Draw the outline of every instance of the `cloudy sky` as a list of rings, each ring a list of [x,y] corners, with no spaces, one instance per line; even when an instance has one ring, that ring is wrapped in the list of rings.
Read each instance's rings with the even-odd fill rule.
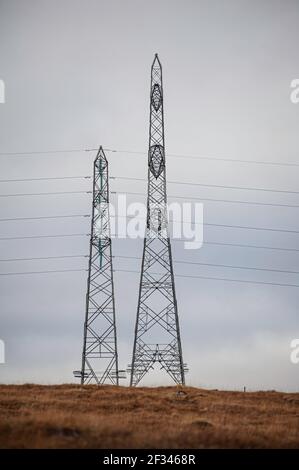
[[[299,167],[256,163],[261,162],[298,163],[299,106],[290,102],[290,82],[299,76],[298,51],[299,4],[297,0],[150,0],[0,0],[0,77],[6,85],[6,103],[0,105],[0,156],[1,180],[46,177],[91,175],[95,151],[84,152],[99,146],[128,152],[107,152],[111,176],[146,177],[148,126],[150,65],[157,51],[162,62],[164,78],[166,153],[186,156],[180,159],[169,155],[167,162],[168,179],[207,184],[298,191]],[[89,218],[63,218],[43,220],[0,221],[1,238],[56,234],[84,234],[78,237],[0,240],[0,337],[6,345],[6,364],[0,365],[0,382],[31,382],[52,383],[73,381],[72,371],[80,367],[86,285],[86,271],[19,275],[13,273],[86,268],[87,258],[21,261],[2,261],[7,259],[88,254]],[[299,337],[298,288],[178,277],[176,281],[184,357],[190,369],[187,379],[189,385],[236,389],[299,389],[299,366],[290,363],[290,341]],[[66,191],[84,191],[77,194],[0,197],[1,219],[90,213],[90,179],[26,182],[1,182],[0,195]],[[184,250],[181,243],[173,242],[174,261],[181,260],[293,271],[298,271],[299,252],[234,247],[206,244],[197,252]],[[204,201],[204,222],[215,224],[240,225],[299,231],[299,208]],[[130,363],[137,303],[138,275],[115,272],[115,282],[120,365],[124,369]],[[204,229],[204,241],[299,249],[299,235],[295,233],[217,227],[206,225]],[[299,205],[298,194],[185,186],[168,184],[168,195],[270,203],[284,205]],[[299,284],[298,275],[277,272],[176,264],[174,273],[285,284]],[[139,270],[140,261],[117,259],[117,255],[142,256],[141,240],[113,240],[114,268]],[[111,191],[137,191],[145,194],[132,200],[145,201],[146,182],[111,181]],[[166,384],[169,380],[158,370],[144,380],[143,384]],[[25,155],[8,155],[15,152],[37,152]],[[233,162],[229,160],[247,160],[253,163]],[[59,153],[42,153],[61,149]]]

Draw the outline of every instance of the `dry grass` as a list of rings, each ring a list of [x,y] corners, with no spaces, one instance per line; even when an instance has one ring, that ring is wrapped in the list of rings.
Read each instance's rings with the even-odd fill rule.
[[[212,391],[186,387],[183,391],[176,387],[144,388],[81,386],[70,385],[52,386],[26,385],[20,386],[0,385],[0,448],[7,448],[299,448],[299,394],[291,394],[272,392],[261,392],[251,393]]]

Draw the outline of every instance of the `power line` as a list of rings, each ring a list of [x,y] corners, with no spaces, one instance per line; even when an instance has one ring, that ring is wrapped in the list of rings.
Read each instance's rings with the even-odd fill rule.
[[[238,269],[253,270],[257,271],[274,272],[292,274],[299,274],[299,271],[294,271],[277,269],[265,268],[261,268],[245,266],[240,266],[221,264],[210,263],[200,262],[194,262],[179,260],[174,261],[175,264],[182,264],[195,265],[216,267],[220,267]],[[18,258],[0,259],[0,262],[10,262],[23,261],[44,260],[57,259],[80,258],[87,258],[89,254],[79,254],[77,255],[64,255],[41,257]],[[113,258],[117,259],[121,258],[122,259],[133,259],[140,260],[141,258],[136,256],[114,255]]]
[[[56,192],[36,193],[31,193],[11,194],[0,194],[0,197],[17,197],[32,196],[36,196],[55,195],[76,194],[92,194],[92,191],[58,191],[60,192]]]
[[[278,232],[285,233],[289,233],[298,234],[299,232],[299,231],[295,230],[281,229],[266,227],[247,226],[233,225],[226,224],[206,223],[192,222],[192,225],[210,226],[226,228],[232,228],[249,230],[264,231]],[[133,218],[145,221],[146,219],[141,217],[116,215],[111,217],[128,218]],[[174,219],[170,219],[169,221],[172,222],[183,223],[190,223],[190,221],[182,221]]]
[[[245,283],[267,285],[285,287],[290,287],[299,288],[299,285],[295,284],[282,283],[278,283],[259,281],[248,280],[213,277],[204,276],[196,275],[188,275],[176,274],[176,277],[184,278],[201,279],[229,282]],[[23,275],[44,274],[58,273],[71,272],[86,272],[89,270],[82,268],[78,269],[53,270],[40,271],[20,272],[0,273],[0,276]],[[119,272],[123,272],[140,274],[140,272],[135,270],[120,269],[116,269],[113,271]],[[159,275],[159,273],[153,273],[151,274]]]
[[[10,262],[23,261],[42,260],[58,259],[75,258],[87,258],[88,256],[89,255],[85,255],[81,254],[82,255],[71,255],[53,256],[41,257],[21,258],[14,258],[4,259],[0,259],[0,262]]]
[[[86,218],[90,217],[90,214],[76,214],[74,215],[62,215],[48,216],[28,217],[7,218],[2,218],[1,217],[0,222],[15,221],[34,220],[50,219],[69,218],[79,218],[81,217]]]
[[[194,262],[179,260],[177,260],[173,263],[178,264],[196,265],[203,266],[220,267],[237,269],[241,269],[259,271],[272,272],[292,274],[299,274],[299,271],[294,271],[277,269],[267,268],[261,268],[245,266],[241,266],[221,264],[210,263],[200,262]],[[10,262],[23,261],[44,260],[57,259],[80,258],[87,258],[89,254],[79,254],[77,255],[63,255],[40,257],[13,258],[1,259],[0,258],[0,262]],[[136,256],[118,255],[114,255],[113,258],[118,259],[133,259],[140,260],[141,258]]]
[[[294,162],[279,162],[273,161],[251,160],[235,159],[223,157],[219,157],[198,155],[194,155],[178,154],[168,153],[167,157],[188,159],[199,160],[207,160],[225,162],[234,163],[249,164],[266,165],[277,166],[294,167],[298,167],[299,164]],[[38,155],[55,154],[89,152],[97,151],[97,148],[79,148],[75,149],[66,149],[62,150],[58,149],[51,150],[18,152],[1,152],[0,156],[31,156]],[[104,151],[114,153],[123,153],[128,154],[132,156],[137,155],[147,155],[147,153],[142,151],[137,151],[105,148]]]
[[[98,149],[86,149],[83,148],[79,149],[59,149],[47,150],[39,151],[35,151],[7,152],[1,152],[0,155],[3,156],[27,156],[43,154],[54,154],[69,153],[88,152],[92,151],[96,151]]]
[[[168,179],[167,184],[174,184],[192,186],[208,187],[225,189],[242,190],[258,191],[269,192],[283,193],[290,194],[299,194],[299,191],[281,190],[266,188],[249,187],[239,186],[234,186],[222,185],[212,184],[198,183],[169,180]],[[143,182],[148,181],[144,178],[131,177],[117,176],[111,176],[110,179],[130,180],[135,181],[141,181]]]
[[[211,245],[228,246],[244,248],[248,248],[261,249],[279,251],[295,252],[299,252],[299,249],[293,248],[276,247],[266,246],[255,245],[245,244],[239,244],[220,242],[211,242],[205,241],[204,240],[203,245]],[[179,240],[182,241],[184,240]]]
[[[257,191],[278,193],[287,194],[299,194],[299,191],[285,190],[274,189],[266,188],[250,187],[212,184],[202,183],[186,182],[174,180],[168,180],[167,183],[169,184],[173,184],[200,187],[207,187],[225,189],[240,190],[244,190]],[[60,176],[46,177],[26,178],[8,179],[4,179],[0,180],[0,183],[23,182],[45,181],[66,180],[87,179],[91,179],[90,175],[76,176]],[[138,181],[145,182],[148,181],[144,178],[133,177],[117,176],[112,176],[108,179],[115,180],[121,180]]]
[[[201,279],[218,281],[231,282],[242,283],[257,284],[274,286],[299,288],[299,285],[296,284],[278,283],[259,281],[247,280],[235,279],[212,277],[193,275],[186,275],[176,274],[176,277],[184,278]],[[82,268],[80,269],[74,269],[56,270],[38,271],[22,272],[0,273],[0,276],[25,275],[44,274],[60,273],[71,272],[87,272],[87,269]],[[115,269],[114,272],[122,272],[140,274],[140,272],[135,270]],[[158,275],[160,273],[152,273]]]
[[[220,161],[234,163],[254,164],[267,165],[281,166],[294,167],[298,167],[299,165],[298,163],[288,162],[261,161],[257,160],[252,160],[234,159],[222,157],[222,158],[218,157],[208,156],[201,156],[177,154],[167,153],[165,157],[169,157],[199,160],[201,159],[208,160]],[[139,154],[144,155],[148,154],[145,152],[137,151],[109,149],[105,149],[105,151],[113,153]]]
[[[219,199],[207,198],[199,198],[191,196],[168,195],[171,198],[177,199],[192,200],[214,202],[240,204],[254,205],[265,206],[279,207],[292,208],[299,208],[299,205],[286,204],[268,203],[248,201],[234,200]],[[92,191],[57,191],[53,192],[33,193],[26,193],[4,194],[0,194],[0,198],[12,197],[43,196],[56,195],[79,194],[92,194]],[[144,196],[144,194],[140,192],[132,192],[128,191],[123,194],[138,195]],[[111,191],[111,194],[122,194],[121,192]]]
[[[204,241],[203,245],[212,245],[227,246],[245,248],[261,249],[277,251],[299,252],[299,249],[293,248],[276,247],[244,244],[239,244],[220,242],[214,242]],[[61,235],[48,235],[17,237],[8,237],[0,238],[0,241],[5,240],[29,239],[34,238],[47,238],[81,236],[90,236],[90,234],[63,234]],[[186,240],[180,239],[175,239],[172,241],[176,241],[183,242]]]
[[[181,260],[175,260],[174,263],[177,264],[182,264],[195,265],[202,266],[219,267],[237,269],[241,269],[258,271],[271,272],[283,273],[292,274],[299,274],[299,271],[294,271],[277,269],[267,268],[261,268],[245,266],[228,265],[224,264],[220,264],[201,262],[193,262]],[[128,259],[134,259],[139,260],[142,258],[135,256],[116,255],[118,256],[114,256],[114,258],[119,259],[117,258]]]
[[[224,224],[204,223],[203,225],[219,227],[228,228],[233,228],[250,230],[265,231],[277,232],[288,233],[298,234],[299,232],[299,231],[294,230],[280,229],[265,227],[246,226],[232,225]]]
[[[281,207],[292,208],[299,208],[299,206],[297,205],[286,204],[268,203],[248,201],[239,200],[235,200],[217,199],[203,197],[201,198],[190,196],[169,195],[168,197],[176,199],[192,200],[203,201],[214,202],[240,204],[254,205],[265,206]],[[132,192],[128,191],[124,194],[136,195],[140,195],[144,196],[144,193],[138,192]],[[111,194],[122,194],[122,193],[115,191],[111,191]]]
[[[246,280],[236,279],[220,278],[194,275],[186,275],[176,274],[175,277],[186,278],[198,279],[202,279],[218,281],[232,282],[243,283],[257,284],[274,286],[299,288],[299,285],[295,284],[277,283],[260,281]],[[118,272],[135,273],[140,275],[140,271],[133,270],[119,269],[115,269],[114,271]],[[153,273],[152,274],[158,275],[161,273]]]
[[[31,239],[53,238],[71,237],[75,237],[77,236],[81,237],[82,236],[90,236],[90,234],[85,234],[87,233],[81,234],[76,234],[72,233],[74,234],[68,234],[48,235],[38,235],[30,236],[10,237],[2,237],[1,236],[0,241],[9,240]]]
[[[287,233],[292,233],[297,234],[299,231],[293,230],[281,229],[265,227],[246,226],[232,225],[226,224],[204,223],[192,222],[193,225],[202,225],[231,228],[267,231],[271,231]],[[0,222],[9,221],[38,220],[47,219],[72,218],[81,217],[86,218],[90,217],[90,214],[72,214],[70,215],[61,215],[47,216],[27,217],[5,218],[0,218]],[[218,245],[241,247],[250,248],[255,248],[275,250],[284,251],[299,251],[295,248],[275,247],[254,245],[244,244],[236,244],[220,242],[205,242],[205,244]],[[171,222],[182,223],[190,223],[190,221],[182,221],[174,219],[170,219]],[[117,215],[111,217],[130,218],[135,218],[135,216],[127,216]],[[136,219],[143,220],[146,218],[136,217]],[[4,240],[1,237],[0,240]],[[23,237],[17,237],[20,238],[25,238]]]
[[[299,271],[294,271],[277,269],[267,268],[261,268],[245,266],[240,266],[221,264],[210,263],[200,262],[194,262],[179,260],[177,260],[173,263],[178,264],[196,265],[203,266],[220,267],[236,269],[241,269],[259,271],[272,272],[292,274],[299,274]],[[87,258],[89,254],[80,254],[76,255],[63,255],[40,257],[13,258],[4,259],[0,259],[0,262],[13,262],[22,261],[45,260],[57,259],[80,258]],[[141,258],[136,256],[114,255],[113,258],[118,259],[133,259],[140,260]]]
[[[88,270],[83,268],[81,269],[72,269],[58,270],[40,271],[22,272],[1,273],[0,272],[0,276],[21,275],[24,275],[41,274],[60,273],[71,272],[83,272],[83,271],[87,272]]]
[[[91,179],[91,176],[66,176],[60,177],[62,176],[58,177],[43,177],[31,178],[27,178],[19,179],[21,178],[15,179],[4,179],[0,180],[0,183],[21,182],[26,182],[39,181],[58,180],[66,180],[71,179],[69,180],[78,179]]]
[[[280,229],[265,227],[244,226],[224,224],[206,223],[201,224],[194,222],[194,224],[227,228],[232,228],[249,230],[266,231],[288,233],[298,234],[299,231],[294,230]],[[264,246],[241,244],[235,244],[219,242],[205,242],[206,244],[230,246],[252,248],[256,248],[273,250],[284,251],[288,251],[297,252],[298,250],[294,248],[285,248]],[[42,238],[52,238],[80,236],[90,236],[90,234],[70,234],[48,235],[44,235],[13,237],[1,237],[0,241],[5,240],[29,239]],[[116,217],[133,218],[133,216],[121,216],[119,215]],[[143,218],[138,218],[141,220],[146,220]],[[172,222],[176,222],[173,219]],[[182,238],[180,241],[184,241]]]

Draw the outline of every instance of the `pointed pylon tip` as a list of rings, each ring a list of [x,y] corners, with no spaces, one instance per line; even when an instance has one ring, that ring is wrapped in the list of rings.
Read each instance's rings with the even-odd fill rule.
[[[95,158],[96,161],[99,158],[105,158],[103,159],[107,160],[106,157],[104,150],[102,145],[100,145],[99,149]]]
[[[159,58],[158,53],[155,53],[155,54],[154,58],[153,63],[152,65],[156,64],[157,62],[158,64],[161,68],[161,63]]]

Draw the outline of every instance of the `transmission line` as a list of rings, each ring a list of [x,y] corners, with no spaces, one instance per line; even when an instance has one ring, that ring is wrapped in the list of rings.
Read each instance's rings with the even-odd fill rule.
[[[201,279],[230,282],[243,283],[258,284],[274,286],[299,288],[299,285],[295,284],[279,283],[268,282],[248,280],[236,279],[213,277],[202,276],[196,275],[188,275],[176,274],[176,277],[184,278]],[[89,270],[82,268],[78,269],[54,270],[41,271],[19,272],[4,273],[0,273],[0,276],[21,275],[44,274],[58,273],[71,272],[86,272]],[[140,274],[140,272],[135,270],[119,269],[114,269],[114,272],[122,272]]]
[[[244,244],[236,244],[232,243],[220,242],[204,241],[203,245],[214,245],[245,248],[261,249],[277,251],[299,252],[299,249],[293,248],[276,247]],[[38,238],[66,237],[79,236],[90,236],[90,234],[73,234],[51,235],[32,236],[22,237],[8,237],[0,238],[0,240],[8,240]],[[184,242],[184,239],[173,239],[174,242]]]
[[[266,246],[255,245],[245,244],[238,244],[222,242],[214,242],[204,241],[203,245],[211,245],[228,246],[244,248],[248,248],[261,249],[279,251],[295,252],[299,252],[299,249],[293,248],[276,247]],[[181,241],[185,241],[183,240],[178,240]]]
[[[74,269],[56,270],[39,271],[21,272],[2,273],[0,273],[0,276],[21,275],[24,275],[41,274],[60,273],[71,272],[83,272],[83,271],[87,272],[89,270],[82,268],[80,269]]]
[[[203,223],[196,222],[192,222],[192,225],[211,226],[227,228],[233,228],[250,230],[265,231],[277,232],[298,234],[299,232],[299,231],[295,230],[281,229],[267,227],[245,226],[235,225],[223,224],[209,223],[201,222]],[[118,217],[119,218],[129,218],[133,219],[134,218],[145,221],[146,219],[143,217],[138,217],[126,215],[127,216],[118,215],[117,216],[113,216],[114,218]],[[169,221],[171,222],[182,223],[182,224],[186,223],[190,223],[190,221],[182,221],[174,219],[170,219]]]
[[[168,153],[167,157],[188,159],[199,160],[207,160],[223,162],[235,163],[248,164],[265,165],[276,166],[295,167],[299,167],[299,163],[293,162],[279,162],[275,161],[253,160],[236,159],[224,157],[220,157],[200,155],[194,155],[178,154]],[[96,148],[80,148],[75,149],[56,149],[52,150],[32,151],[8,152],[1,152],[0,156],[28,156],[41,155],[52,154],[75,153],[93,152],[99,150]],[[131,155],[148,155],[143,151],[137,151],[105,148],[104,151],[112,153],[117,153],[121,154],[123,153]]]
[[[0,222],[15,221],[34,220],[52,219],[69,218],[79,218],[81,217],[86,218],[90,217],[90,214],[76,214],[74,215],[63,215],[47,216],[27,217],[7,218],[2,218],[1,217]]]
[[[232,282],[243,283],[258,284],[275,286],[286,287],[290,287],[299,288],[299,285],[296,284],[278,283],[259,281],[248,280],[236,279],[224,278],[195,275],[188,275],[176,274],[175,277],[186,278],[198,279],[202,279],[218,281]],[[140,271],[135,270],[119,269],[115,269],[116,272],[122,272],[139,274],[140,276]],[[158,275],[160,274],[158,273],[154,273]]]
[[[2,237],[1,236],[0,241],[7,240],[13,240],[28,239],[32,239],[51,238],[56,238],[69,237],[73,237],[80,236],[78,237],[85,236],[90,236],[90,234],[85,234],[87,233],[82,234],[78,234],[72,233],[72,234],[44,235],[23,236],[13,237]]]
[[[34,193],[6,194],[0,194],[0,197],[15,197],[34,196],[58,195],[75,194],[92,194],[92,191],[58,191],[56,192],[48,192],[38,193]]]
[[[265,206],[281,207],[292,208],[299,208],[299,206],[297,205],[286,204],[268,203],[248,201],[238,200],[215,199],[211,198],[201,197],[201,198],[190,196],[184,196],[174,195],[170,194],[168,197],[175,199],[193,200],[202,201],[214,202],[240,204],[254,205]],[[124,194],[136,195],[140,195],[144,196],[144,193],[138,192],[132,192],[128,191]],[[113,191],[111,191],[111,194],[122,194],[121,192]]]
[[[56,149],[52,150],[34,151],[30,151],[10,152],[1,152],[0,155],[3,156],[27,156],[43,154],[54,154],[69,153],[88,152],[98,150],[96,149],[86,149],[82,148],[80,149]]]
[[[299,194],[299,191],[284,190],[280,190],[267,188],[249,187],[239,186],[233,186],[213,184],[199,183],[189,182],[185,182],[173,180],[167,180],[167,184],[176,184],[180,185],[193,186],[208,187],[224,189],[243,190],[257,191],[270,192],[284,193],[289,194]],[[144,178],[131,177],[117,176],[111,176],[110,179],[115,180],[117,179],[124,180],[140,181],[144,182],[148,181]]]
[[[299,191],[285,190],[266,188],[253,187],[245,186],[234,186],[230,185],[210,184],[204,183],[186,182],[174,180],[168,180],[167,183],[170,184],[182,185],[200,187],[207,187],[224,189],[241,190],[257,191],[278,193],[287,194],[299,194]],[[88,179],[93,178],[89,175],[76,176],[62,176],[44,177],[28,178],[6,179],[1,179],[0,183],[23,182],[46,181],[65,180]],[[115,180],[123,180],[143,182],[148,181],[144,178],[133,177],[119,176],[112,176],[108,179]]]
[[[58,177],[42,177],[30,178],[6,179],[2,179],[1,178],[0,183],[20,182],[29,182],[38,181],[57,180],[66,180],[71,179],[69,180],[78,179],[91,179],[91,176],[60,176]]]
[[[294,271],[277,269],[267,268],[261,268],[245,266],[228,265],[224,264],[220,264],[201,262],[193,262],[181,260],[176,260],[175,259],[174,264],[179,264],[196,265],[200,266],[219,267],[237,269],[252,270],[256,271],[273,272],[281,273],[294,274],[299,274],[299,271]],[[135,256],[118,255],[113,257],[117,258],[116,259],[120,258],[125,259],[134,259],[139,260],[142,258]]]
[[[266,206],[292,208],[299,208],[299,205],[285,204],[271,203],[267,203],[250,201],[236,200],[216,199],[203,197],[201,198],[190,196],[169,195],[170,198],[178,199],[191,200],[203,201],[236,204],[242,204],[253,205]],[[26,193],[4,194],[0,194],[0,198],[14,197],[41,196],[57,195],[78,194],[92,194],[92,191],[60,191],[37,193]],[[132,192],[128,191],[123,194],[135,195],[139,195],[143,196],[144,194],[140,192]],[[111,191],[111,194],[122,194],[121,192]]]
[[[82,254],[80,255],[64,255],[52,256],[42,257],[16,258],[0,259],[0,262],[10,262],[23,261],[42,260],[58,259],[75,258],[85,258],[89,256],[87,255]]]
[[[292,167],[298,167],[299,164],[294,162],[280,162],[270,161],[252,160],[234,159],[222,157],[223,158],[211,156],[201,156],[177,154],[167,153],[166,157],[182,158],[186,159],[201,160],[201,159],[206,160],[218,161],[234,163],[254,164],[265,165],[281,166]],[[121,153],[132,154],[147,155],[146,152],[139,151],[119,150],[109,149],[105,149],[105,151],[113,153]]]

